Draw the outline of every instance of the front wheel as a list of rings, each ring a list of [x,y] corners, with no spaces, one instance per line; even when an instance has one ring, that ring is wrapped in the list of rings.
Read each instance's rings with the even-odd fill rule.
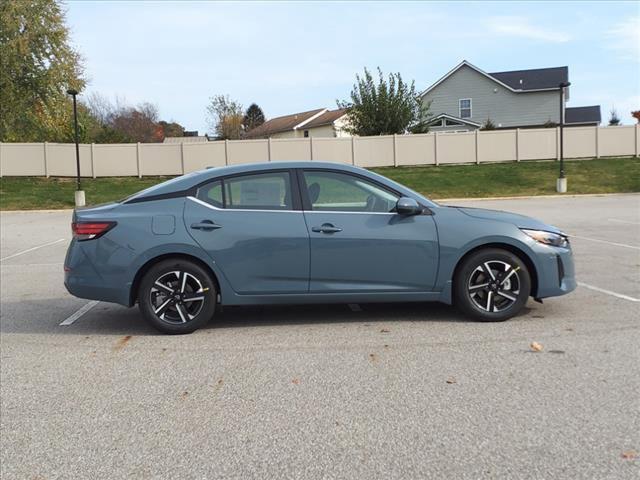
[[[217,293],[212,279],[208,272],[196,263],[182,259],[169,259],[152,266],[145,274],[140,284],[138,299],[140,311],[148,322],[161,332],[169,334],[179,334],[190,333],[206,325],[214,314]]]
[[[520,258],[509,251],[491,248],[478,251],[467,258],[459,268],[454,279],[454,294],[456,306],[464,313],[480,321],[504,321],[518,314],[527,302],[531,289],[530,275],[526,266]]]

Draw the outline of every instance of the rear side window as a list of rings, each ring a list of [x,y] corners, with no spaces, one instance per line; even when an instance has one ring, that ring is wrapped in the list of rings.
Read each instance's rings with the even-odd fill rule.
[[[266,173],[228,178],[224,180],[225,207],[231,209],[253,209],[286,210],[292,210],[292,199],[289,172],[270,172]]]
[[[197,194],[197,198],[218,208],[222,208],[224,207],[222,191],[222,182],[218,180],[205,185],[199,188]]]

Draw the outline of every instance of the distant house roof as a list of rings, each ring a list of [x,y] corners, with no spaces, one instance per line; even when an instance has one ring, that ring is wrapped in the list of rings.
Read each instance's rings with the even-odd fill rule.
[[[162,143],[195,143],[206,142],[210,139],[206,136],[184,136],[180,137],[165,137]]]
[[[560,83],[568,81],[568,66],[537,69],[487,73],[464,59],[463,61],[425,90],[419,96],[423,96],[443,82],[450,76],[462,67],[466,66],[515,93],[522,93],[534,91],[554,90],[558,90]]]
[[[347,113],[347,109],[338,109],[334,110],[328,110],[301,126],[305,129],[317,127],[326,125],[330,125],[338,119],[342,117]]]
[[[599,124],[601,121],[601,116],[600,105],[589,106],[566,108],[565,111],[565,124]]]
[[[273,118],[265,122],[261,125],[247,132],[246,137],[249,138],[253,138],[266,137],[273,134],[286,131],[293,130],[327,111],[328,110],[324,108],[309,111],[297,113],[279,117]]]
[[[568,66],[535,69],[489,73],[489,75],[516,90],[521,90],[526,91],[530,90],[553,89],[558,89],[560,84],[564,82],[568,82]]]

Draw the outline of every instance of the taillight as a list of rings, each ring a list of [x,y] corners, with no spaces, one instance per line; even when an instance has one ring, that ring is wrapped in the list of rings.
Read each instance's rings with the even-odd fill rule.
[[[72,225],[72,231],[75,238],[79,241],[89,240],[97,238],[103,235],[115,226],[117,222],[74,222]]]

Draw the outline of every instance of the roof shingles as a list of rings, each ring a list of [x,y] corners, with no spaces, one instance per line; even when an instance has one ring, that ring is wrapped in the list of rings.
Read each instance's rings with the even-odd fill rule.
[[[302,112],[270,119],[254,129],[247,132],[246,137],[249,138],[254,138],[267,137],[273,134],[291,130],[297,125],[325,110],[321,108],[305,112]]]
[[[568,82],[568,66],[512,71],[488,73],[490,76],[516,90],[533,90],[559,88],[560,83]]]

